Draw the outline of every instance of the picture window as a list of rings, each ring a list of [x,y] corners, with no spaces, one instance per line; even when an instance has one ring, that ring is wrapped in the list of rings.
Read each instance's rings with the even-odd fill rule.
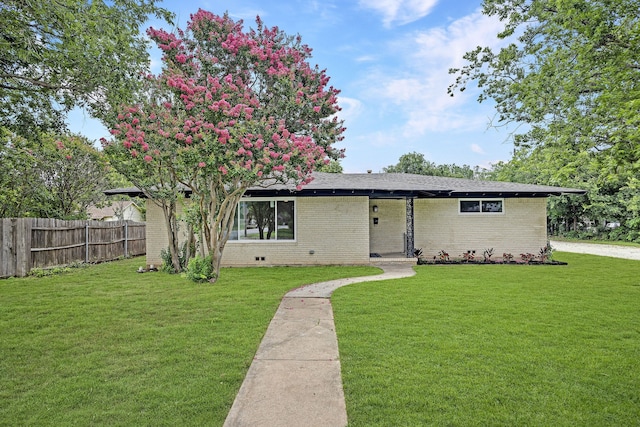
[[[263,199],[254,199],[250,200],[242,200],[238,205],[234,220],[234,225],[228,241],[262,241],[266,240],[275,241],[290,241],[295,240],[295,202],[291,200]]]

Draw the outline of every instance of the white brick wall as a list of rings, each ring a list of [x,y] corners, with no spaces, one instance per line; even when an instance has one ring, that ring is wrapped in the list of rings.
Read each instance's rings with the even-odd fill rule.
[[[146,203],[147,245],[147,265],[153,264],[157,266],[161,265],[162,261],[160,253],[162,249],[168,249],[168,239],[165,224],[164,215],[162,209],[148,199]],[[179,227],[181,242],[186,241],[186,224],[180,223]],[[182,214],[183,210],[181,205],[178,205],[177,210],[178,215]]]
[[[296,241],[254,241],[248,242],[228,241],[223,254],[223,265],[228,266],[341,264],[369,264],[368,197],[306,197],[296,199]]]
[[[404,237],[406,222],[406,200],[378,199],[369,200],[366,196],[353,197],[312,197],[296,198],[296,241],[229,241],[224,249],[223,266],[307,265],[340,264],[369,264],[369,252],[386,253],[402,252],[404,248]],[[521,253],[528,252],[536,254],[547,243],[546,226],[546,198],[516,199],[504,199],[504,214],[458,214],[458,199],[416,199],[414,205],[415,247],[423,249],[423,257],[433,257],[441,250],[445,250],[453,257],[458,257],[468,250],[474,250],[480,258],[484,249],[494,248],[494,258],[502,257],[503,252],[512,253],[516,258]],[[168,246],[162,211],[152,203],[147,202],[147,264],[161,264],[160,250]],[[373,217],[380,218],[377,226],[373,224]],[[373,212],[373,205],[378,205],[378,213]]]
[[[415,222],[415,247],[423,249],[423,256],[430,258],[434,256],[441,250],[448,252],[451,257],[459,257],[468,250],[476,250],[476,255],[481,257],[484,249],[494,248],[494,258],[501,257],[503,253],[510,253],[517,257],[522,253],[530,252],[536,254],[547,244],[546,223],[546,198],[506,198],[504,202],[504,214],[458,214],[458,199],[417,199],[414,204]]]

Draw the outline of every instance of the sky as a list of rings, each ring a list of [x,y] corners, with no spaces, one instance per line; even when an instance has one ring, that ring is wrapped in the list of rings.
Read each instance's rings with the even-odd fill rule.
[[[481,0],[190,0],[164,0],[161,5],[175,13],[177,27],[185,28],[190,16],[200,8],[222,15],[226,11],[235,20],[243,19],[245,28],[255,28],[255,18],[259,15],[266,26],[276,26],[291,35],[300,34],[303,42],[313,49],[311,64],[327,70],[331,85],[341,91],[338,99],[346,129],[343,141],[335,146],[345,149],[345,158],[340,161],[345,173],[381,172],[384,167],[396,164],[401,155],[413,152],[421,153],[429,161],[439,164],[452,164],[486,167],[495,162],[509,160],[513,149],[509,134],[515,129],[491,127],[496,112],[490,102],[477,103],[478,89],[471,87],[451,98],[446,90],[455,78],[447,70],[465,65],[463,55],[477,46],[500,47],[503,43],[495,35],[503,28],[497,19],[484,16],[481,12]],[[69,118],[69,129],[97,141],[101,137],[109,137],[108,131],[98,122],[76,109]],[[161,54],[156,48],[150,49],[152,72],[159,72]],[[168,24],[150,20],[148,26],[170,30]]]

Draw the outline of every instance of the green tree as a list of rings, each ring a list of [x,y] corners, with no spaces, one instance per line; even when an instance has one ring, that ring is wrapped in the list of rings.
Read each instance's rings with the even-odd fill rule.
[[[425,175],[473,179],[476,175],[476,171],[467,165],[459,166],[455,164],[443,164],[439,165],[425,159],[424,154],[413,152],[400,156],[398,163],[382,169],[386,173],[405,173]]]
[[[64,128],[65,113],[75,106],[86,107],[93,116],[105,120],[110,118],[110,107],[130,100],[143,72],[149,68],[146,38],[139,33],[139,28],[151,14],[170,21],[172,15],[156,6],[157,0],[119,0],[106,2],[102,0],[61,0],[47,1],[25,0],[0,0],[0,115],[0,125],[19,135],[34,139],[44,131],[58,132]]]
[[[342,165],[339,160],[335,159],[331,159],[329,163],[326,164],[321,166],[317,169],[319,172],[332,173],[343,173],[343,169]]]
[[[598,153],[581,151],[572,147],[540,146],[532,149],[517,149],[511,161],[498,163],[486,174],[488,179],[579,188],[587,190],[587,194],[583,196],[568,195],[549,198],[548,207],[549,228],[552,234],[569,235],[575,237],[636,241],[640,240],[640,194],[638,190],[638,180],[631,169],[619,167],[614,175],[601,168],[598,159]],[[621,224],[616,228],[609,228],[606,224]]]
[[[526,123],[527,132],[514,136],[515,147],[565,146],[577,151],[598,153],[594,160],[613,175],[621,167],[638,171],[640,167],[640,26],[640,2],[636,0],[484,0],[482,13],[500,18],[505,24],[504,29],[498,36],[513,42],[496,52],[487,47],[479,47],[463,56],[469,63],[462,68],[450,71],[458,77],[448,91],[452,95],[474,81],[482,91],[478,101],[490,99],[495,102],[498,123],[513,122]]]
[[[13,217],[33,216],[32,211],[37,205],[36,200],[40,198],[39,193],[45,191],[36,168],[37,160],[32,145],[25,139],[0,126],[0,217],[4,218]]]
[[[38,143],[29,142],[25,139],[5,129],[0,128],[0,157],[3,166],[0,170],[0,217],[40,217],[66,219],[85,218],[87,205],[98,203],[104,199],[102,192],[107,186],[107,168],[101,155],[86,138],[76,135],[57,136],[48,134],[41,136]]]

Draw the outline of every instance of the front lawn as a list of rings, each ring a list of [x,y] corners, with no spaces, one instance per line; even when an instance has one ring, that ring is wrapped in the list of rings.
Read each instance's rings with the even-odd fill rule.
[[[350,427],[440,425],[478,426],[495,425],[552,425],[556,426],[595,425],[640,425],[640,262],[577,254],[557,253],[554,258],[569,262],[567,266],[478,265],[462,266],[417,266],[417,276],[402,280],[362,283],[338,289],[332,299],[341,357],[342,371]]]
[[[132,259],[80,269],[68,273],[49,277],[0,280],[0,425],[12,426],[23,425],[54,426],[77,425],[168,426],[222,425],[265,331],[285,292],[304,284],[338,278],[377,273],[378,269],[366,267],[330,267],[223,269],[219,283],[199,285],[175,275],[135,272],[144,259]]]

